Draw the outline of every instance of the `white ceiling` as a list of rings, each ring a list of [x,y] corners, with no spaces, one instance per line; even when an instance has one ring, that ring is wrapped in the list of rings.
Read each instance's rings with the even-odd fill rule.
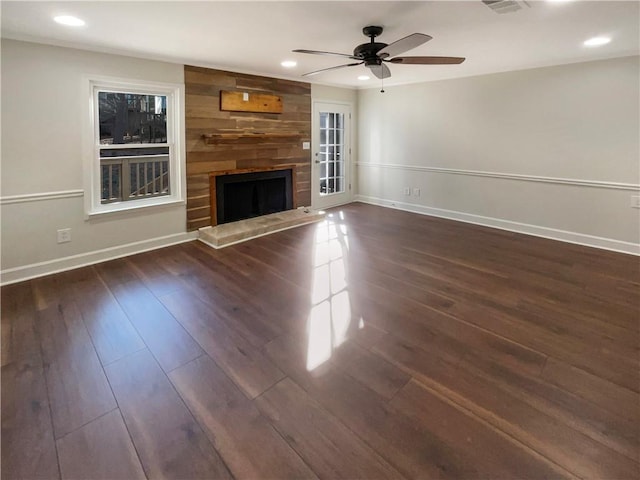
[[[404,55],[465,56],[464,64],[443,66],[390,65],[393,77],[384,81],[390,85],[483,74],[639,54],[640,32],[639,1],[573,1],[557,2],[537,1],[519,2],[524,8],[513,13],[496,14],[479,0],[386,2],[372,1],[277,1],[228,1],[174,2],[152,1],[124,2],[100,1],[78,2],[39,2],[2,0],[2,37],[39,42],[263,75],[351,87],[374,87],[380,81],[374,78],[364,82],[357,80],[357,76],[369,72],[363,65],[301,78],[302,73],[350,62],[349,59],[291,53],[296,48],[351,53],[355,46],[368,40],[360,32],[365,25],[382,25],[385,31],[377,40],[388,44],[415,31],[431,35],[434,39]],[[73,28],[55,24],[51,18],[62,14],[78,16],[87,22],[85,26]],[[583,40],[600,35],[611,36],[611,43],[597,48],[583,47]],[[286,59],[298,60],[295,69],[284,69],[279,63]]]

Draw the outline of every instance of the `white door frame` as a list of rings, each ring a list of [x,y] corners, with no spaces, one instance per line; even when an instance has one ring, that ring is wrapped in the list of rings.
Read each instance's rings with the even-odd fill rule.
[[[344,204],[349,203],[353,200],[352,177],[353,170],[352,157],[352,141],[353,133],[352,116],[353,104],[349,102],[342,102],[330,100],[314,100],[312,106],[312,141],[311,145],[312,149],[311,154],[311,194],[312,208],[317,209],[323,209]],[[345,192],[342,194],[320,195],[319,186],[319,164],[316,163],[317,154],[320,150],[319,145],[319,115],[320,111],[332,111],[330,107],[335,107],[337,111],[345,114],[344,152],[342,152],[344,162],[345,182]]]

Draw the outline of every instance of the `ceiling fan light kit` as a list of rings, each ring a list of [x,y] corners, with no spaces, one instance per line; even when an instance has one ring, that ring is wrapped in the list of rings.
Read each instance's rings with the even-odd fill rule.
[[[294,49],[295,53],[336,56],[352,59],[358,61],[313,71],[303,74],[303,76],[310,76],[333,70],[362,65],[370,69],[373,75],[382,80],[391,77],[391,71],[385,63],[415,65],[442,65],[461,64],[466,58],[461,57],[418,56],[412,57],[399,57],[398,55],[428,42],[433,37],[420,33],[414,33],[389,44],[378,42],[374,39],[383,33],[383,26],[367,26],[362,29],[364,35],[370,38],[369,42],[358,45],[351,55],[347,54],[303,49]]]

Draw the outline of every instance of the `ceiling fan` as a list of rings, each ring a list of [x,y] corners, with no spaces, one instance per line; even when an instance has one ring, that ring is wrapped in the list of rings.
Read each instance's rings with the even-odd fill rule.
[[[361,65],[363,64],[370,69],[373,74],[380,79],[390,78],[391,74],[390,70],[385,63],[399,64],[428,65],[459,64],[464,61],[465,57],[418,56],[398,57],[397,55],[423,44],[432,39],[428,34],[414,33],[390,44],[381,43],[373,40],[383,32],[383,27],[377,26],[365,26],[362,33],[370,38],[370,42],[359,45],[355,48],[352,55],[339,53],[301,49],[296,49],[292,52],[345,57],[359,61],[305,73],[303,76],[309,76],[332,70]]]

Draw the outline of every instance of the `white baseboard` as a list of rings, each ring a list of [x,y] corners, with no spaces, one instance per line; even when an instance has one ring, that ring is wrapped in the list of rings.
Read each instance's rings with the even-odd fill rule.
[[[581,245],[635,255],[640,255],[640,244],[562,230],[478,215],[443,209],[360,195],[356,195],[355,201],[426,215],[438,217],[495,228],[525,234]]]
[[[77,268],[148,251],[197,239],[199,233],[195,231],[164,236],[89,252],[8,269],[0,271],[0,285],[6,285]]]

